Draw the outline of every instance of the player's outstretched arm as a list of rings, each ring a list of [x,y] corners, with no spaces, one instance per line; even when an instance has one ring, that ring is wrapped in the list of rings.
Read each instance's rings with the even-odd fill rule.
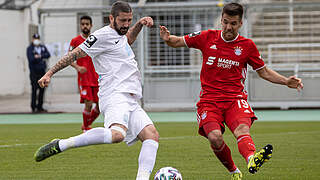
[[[184,42],[183,37],[179,37],[174,35],[170,35],[170,31],[164,26],[161,26],[160,24],[160,37],[165,41],[168,46],[176,48],[179,47],[186,47],[186,44]]]
[[[143,26],[145,26],[149,27],[149,28],[153,26],[153,19],[150,17],[144,17],[142,18],[133,26],[129,29],[126,35],[127,35],[128,40],[128,44],[131,45],[136,39]]]
[[[50,82],[51,77],[55,74],[55,73],[71,64],[72,62],[77,60],[78,59],[87,55],[83,50],[78,47],[77,47],[66,55],[64,56],[50,69],[38,82],[41,88],[46,87],[47,87]]]
[[[298,90],[299,92],[302,88],[303,90],[303,84],[301,79],[294,76],[290,76],[289,78],[283,76],[269,68],[265,66],[265,67],[259,70],[257,70],[257,72],[261,78],[262,78],[273,83],[285,85],[289,87],[289,88],[293,88]]]

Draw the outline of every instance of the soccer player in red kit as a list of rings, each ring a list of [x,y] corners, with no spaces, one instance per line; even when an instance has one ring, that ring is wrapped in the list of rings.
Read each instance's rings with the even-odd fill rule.
[[[268,68],[262,59],[253,41],[239,35],[238,30],[242,26],[243,6],[237,3],[229,3],[224,6],[221,20],[222,30],[208,30],[196,32],[182,37],[171,35],[166,26],[160,26],[160,36],[170,47],[182,47],[195,48],[201,50],[203,59],[201,72],[200,76],[201,86],[200,100],[197,104],[197,110],[199,129],[199,134],[205,137],[209,140],[212,150],[223,165],[227,168],[231,175],[231,179],[238,180],[242,178],[242,173],[233,162],[230,149],[225,143],[222,136],[225,130],[225,124],[231,131],[237,140],[238,148],[239,152],[245,159],[248,165],[248,169],[250,173],[256,173],[260,168],[263,163],[271,158],[273,146],[269,144],[257,152],[249,131],[253,121],[257,119],[253,111],[247,101],[247,94],[244,87],[244,84],[247,72],[247,66],[250,65],[258,74],[262,78],[273,83],[285,85],[291,88],[302,89],[303,85],[300,79],[293,76],[287,78]]]
[[[99,87],[98,84],[98,76],[95,71],[94,66],[90,57],[86,55],[85,57],[78,59],[75,64],[74,62],[70,65],[77,70],[78,74],[78,84],[80,92],[80,103],[84,103],[85,107],[83,111],[83,124],[81,128],[84,132],[92,128],[90,126],[97,117],[98,117],[100,113],[98,103],[98,97],[97,95]],[[92,27],[92,20],[90,16],[82,16],[80,19],[80,28],[82,33],[76,37],[72,39],[70,43],[70,47],[69,51],[71,51],[77,47],[85,41],[90,34],[90,31]],[[96,105],[93,109],[92,107],[94,102]]]

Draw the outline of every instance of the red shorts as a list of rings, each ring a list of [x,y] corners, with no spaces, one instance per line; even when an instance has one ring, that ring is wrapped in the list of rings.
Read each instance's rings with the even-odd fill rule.
[[[98,103],[98,94],[97,96],[99,88],[98,86],[79,86],[80,92],[80,103],[84,103],[85,100],[91,101],[97,103]]]
[[[225,123],[232,133],[240,124],[247,124],[250,128],[254,120],[258,120],[250,106],[245,99],[237,99],[232,101],[215,101],[211,103],[202,103],[197,105],[197,118],[199,126],[198,133],[203,136],[207,137],[208,133],[215,129],[221,130],[223,134],[225,130]]]

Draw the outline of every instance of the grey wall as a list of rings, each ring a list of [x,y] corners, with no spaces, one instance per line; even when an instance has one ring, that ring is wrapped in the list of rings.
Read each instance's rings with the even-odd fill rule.
[[[28,71],[26,55],[26,48],[28,44],[27,39],[25,35],[26,31],[25,19],[25,15],[23,11],[18,11],[0,10],[0,17],[4,20],[0,24],[1,33],[0,34],[0,47],[1,51],[0,56],[0,64],[1,62],[0,71],[0,83],[1,81],[0,90],[0,96],[7,95],[12,95],[21,94],[25,92],[26,86],[26,82],[28,79]]]

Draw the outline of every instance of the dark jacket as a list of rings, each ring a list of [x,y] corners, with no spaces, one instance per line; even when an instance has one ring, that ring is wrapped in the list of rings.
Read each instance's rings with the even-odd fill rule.
[[[36,74],[45,72],[46,70],[46,63],[45,59],[47,59],[50,57],[50,53],[49,52],[45,46],[41,44],[40,46],[41,48],[41,58],[35,58],[35,55],[38,54],[36,50],[35,51],[35,47],[32,43],[28,46],[27,51],[27,56],[29,64],[30,73],[32,74]]]

